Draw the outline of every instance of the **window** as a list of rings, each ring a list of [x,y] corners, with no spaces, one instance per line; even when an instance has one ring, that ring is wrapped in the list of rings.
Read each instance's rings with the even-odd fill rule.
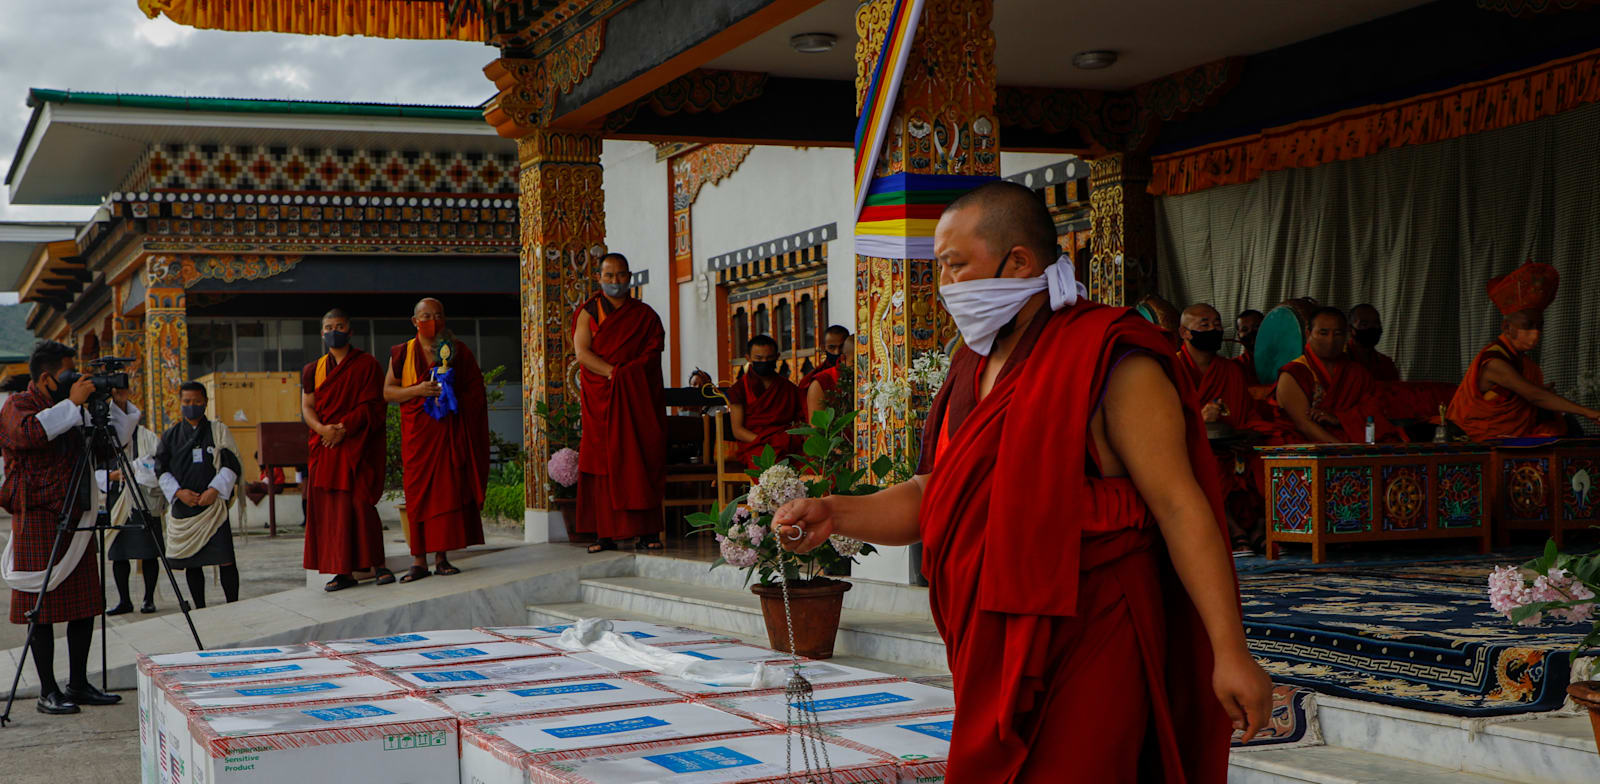
[[[199,321],[188,324],[189,350],[189,375],[193,378],[220,371],[229,372],[234,370],[233,335],[233,324],[229,322],[213,322]]]
[[[476,343],[470,347],[475,351],[482,370],[486,373],[498,366],[504,366],[507,370],[502,378],[510,384],[519,384],[522,377],[521,326],[519,319],[477,319],[479,336]]]
[[[749,332],[748,315],[744,307],[738,307],[731,319],[731,334],[734,350],[729,353],[736,357],[743,355],[750,336]]]
[[[810,293],[802,294],[799,303],[799,317],[800,349],[814,349],[817,344],[817,323],[815,301]]]
[[[786,297],[778,300],[774,308],[774,317],[780,352],[789,352],[793,347],[793,334],[794,328],[790,303]]]
[[[372,324],[373,336],[371,340],[371,348],[367,349],[379,359],[380,364],[387,366],[390,349],[415,337],[416,329],[409,319],[373,319]],[[466,328],[468,336],[472,334],[470,324],[457,324],[448,321],[451,329]]]
[[[823,329],[832,324],[829,308],[829,300],[828,291],[824,285],[820,294],[818,308],[819,318],[819,322]]]
[[[753,336],[758,335],[770,335],[770,322],[768,309],[766,304],[762,303],[755,308],[752,327]]]
[[[246,372],[278,371],[277,345],[275,324],[270,325],[259,321],[234,322],[235,338],[235,371]]]

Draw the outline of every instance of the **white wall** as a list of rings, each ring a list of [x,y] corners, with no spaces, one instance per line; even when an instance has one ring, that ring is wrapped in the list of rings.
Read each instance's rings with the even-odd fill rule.
[[[654,145],[644,142],[604,140],[601,161],[604,171],[606,249],[626,255],[634,272],[649,269],[650,282],[642,289],[642,300],[656,310],[669,334],[663,368],[670,368],[672,343],[669,336],[672,326],[668,324],[671,251],[669,244],[670,207],[668,203],[668,176],[666,162],[656,162]]]
[[[1002,151],[1000,163],[1001,176],[1006,177],[1026,171],[1050,165],[1075,157],[1064,153],[1008,152]]]

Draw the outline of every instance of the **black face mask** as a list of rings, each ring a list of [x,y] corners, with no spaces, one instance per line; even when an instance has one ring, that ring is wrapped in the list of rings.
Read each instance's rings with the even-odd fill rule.
[[[1380,326],[1376,328],[1370,328],[1353,330],[1352,333],[1353,340],[1358,344],[1369,349],[1375,348],[1381,339],[1383,330]]]
[[[1238,339],[1243,345],[1247,351],[1253,351],[1254,346],[1256,339],[1256,332],[1251,332],[1239,336]]]
[[[70,388],[77,379],[78,375],[76,371],[70,370],[62,370],[55,378],[55,388],[49,392],[52,402],[58,403],[70,398]]]
[[[1208,331],[1191,331],[1189,342],[1196,350],[1211,353],[1218,351],[1221,347],[1223,340],[1223,330],[1217,329]]]
[[[754,361],[750,362],[750,370],[757,375],[764,377],[770,377],[776,375],[777,371],[777,360],[770,360],[766,361]]]
[[[339,349],[348,345],[350,337],[348,332],[333,330],[323,333],[323,339],[326,346],[331,349]]]
[[[198,421],[204,417],[206,405],[185,405],[181,406],[181,415],[185,420],[194,421]]]

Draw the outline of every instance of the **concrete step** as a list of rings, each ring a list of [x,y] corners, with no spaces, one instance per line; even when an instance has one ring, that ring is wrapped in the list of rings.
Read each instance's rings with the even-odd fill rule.
[[[1507,784],[1516,780],[1482,776],[1396,757],[1386,756],[1348,748],[1325,746],[1251,752],[1236,752],[1230,756],[1229,784]]]

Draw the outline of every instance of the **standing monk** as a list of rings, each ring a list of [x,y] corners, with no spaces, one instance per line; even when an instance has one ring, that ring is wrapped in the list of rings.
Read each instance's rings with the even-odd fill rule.
[[[578,512],[577,531],[596,534],[597,542],[588,548],[590,553],[616,549],[616,539],[637,538],[638,548],[662,549],[665,446],[664,382],[661,365],[665,331],[653,308],[629,296],[630,272],[627,259],[620,253],[609,253],[601,259],[599,278],[601,293],[587,300],[575,314],[574,345],[580,365],[582,432],[579,454]]]
[[[1364,366],[1377,382],[1401,382],[1401,376],[1392,358],[1376,350],[1383,333],[1380,313],[1371,304],[1360,304],[1349,310],[1350,338],[1346,345],[1346,351],[1350,359]]]
[[[837,534],[891,546],[923,541],[932,613],[947,647],[957,702],[947,778],[959,782],[1159,781],[1222,784],[1227,774],[1230,717],[1248,738],[1269,720],[1271,683],[1247,650],[1211,459],[1189,385],[1161,331],[1131,311],[1088,303],[1066,258],[1056,261],[1055,227],[1040,197],[1018,184],[992,182],[957,199],[944,211],[935,232],[942,296],[964,339],[927,421],[924,460],[917,478],[873,495],[799,500],[781,507],[773,521],[784,546],[806,552]]]
[[[391,348],[389,367],[384,383],[384,400],[401,406],[403,481],[413,564],[401,582],[409,582],[429,576],[426,553],[434,553],[434,574],[455,575],[461,571],[447,560],[447,551],[484,543],[481,512],[488,479],[489,455],[486,388],[473,352],[446,329],[442,302],[426,297],[415,305],[412,319],[418,337]]]
[[[394,583],[394,575],[386,568],[381,523],[376,510],[386,471],[386,431],[382,368],[370,354],[350,345],[350,319],[344,311],[334,308],[322,318],[322,337],[328,352],[302,369],[302,415],[311,432],[308,463],[306,536],[303,567],[334,576],[324,587],[329,593],[355,586],[354,571],[371,569],[378,584]]]
[[[1239,432],[1264,426],[1255,415],[1255,400],[1251,397],[1243,370],[1235,363],[1217,355],[1223,339],[1222,318],[1214,307],[1203,303],[1190,306],[1181,315],[1179,333],[1184,343],[1177,356],[1197,394],[1196,399],[1202,421],[1208,424],[1222,422]],[[1250,447],[1218,443],[1213,446],[1232,544],[1236,554],[1245,554],[1258,545],[1264,536],[1262,515],[1263,501],[1256,479],[1261,464]]]
[[[747,371],[727,392],[733,437],[743,444],[732,457],[753,467],[755,458],[770,446],[778,459],[799,452],[801,440],[788,432],[799,424],[805,412],[803,393],[794,383],[779,373],[777,368],[778,344],[769,335],[757,335],[749,340],[747,347]]]
[[[1575,414],[1600,423],[1600,412],[1566,400],[1545,386],[1541,369],[1528,354],[1538,345],[1542,333],[1543,313],[1555,297],[1560,278],[1552,265],[1529,262],[1512,273],[1489,281],[1488,294],[1503,315],[1501,336],[1477,354],[1451,400],[1446,417],[1475,441],[1509,437],[1565,436],[1565,422],[1544,412]]]
[[[1282,443],[1356,443],[1365,441],[1365,424],[1369,417],[1374,421],[1376,441],[1395,440],[1399,433],[1382,413],[1378,387],[1365,367],[1349,359],[1346,353],[1347,319],[1337,308],[1323,307],[1313,313],[1305,354],[1282,367],[1278,378],[1275,397]]]

